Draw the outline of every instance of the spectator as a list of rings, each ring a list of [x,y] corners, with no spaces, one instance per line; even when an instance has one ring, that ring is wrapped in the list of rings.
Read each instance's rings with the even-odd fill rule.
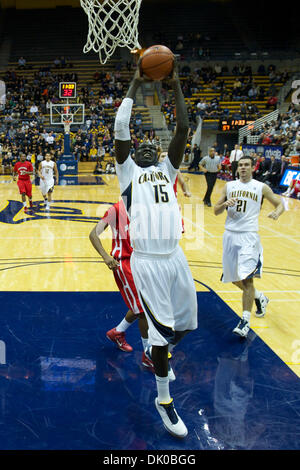
[[[38,115],[38,110],[39,112],[38,108],[34,102],[30,108],[30,113],[32,113],[34,115]]]
[[[55,68],[59,68],[60,67],[61,63],[60,59],[57,57],[56,57],[53,62]]]
[[[184,46],[182,41],[180,40],[179,40],[176,45],[175,48],[176,51],[180,51],[183,50]]]
[[[272,95],[273,96],[270,96],[267,102],[266,107],[268,110],[271,107],[273,107],[274,111],[277,107],[278,99],[276,96]]]
[[[201,150],[197,144],[194,144],[192,152],[193,155],[193,159],[189,167],[188,166],[188,170],[190,170],[194,169],[195,171],[199,171],[199,165],[201,158]]]
[[[260,158],[257,170],[254,170],[254,178],[258,180],[259,181],[263,181],[264,177],[267,173],[270,167],[270,160],[265,160],[267,159],[263,156],[260,157],[262,158]]]
[[[278,176],[280,174],[281,166],[281,161],[277,159],[276,160],[274,155],[272,155],[270,159],[271,160],[270,165],[270,166],[264,175],[262,181],[268,184],[268,183],[273,187],[277,186]]]
[[[89,151],[89,157],[93,160],[95,160],[97,157],[98,151],[95,145],[92,145]]]
[[[11,155],[11,152],[6,153],[3,153],[2,164],[2,174],[6,174],[7,173],[11,174],[12,172],[13,167],[13,163]]]
[[[228,176],[231,175],[231,167],[229,151],[222,156],[221,161],[221,172],[225,174],[224,175]]]
[[[26,60],[22,55],[18,60],[18,69],[25,69],[26,67]]]
[[[53,146],[54,144],[55,137],[53,133],[53,131],[50,131],[45,138],[46,141],[48,145]]]
[[[242,150],[240,148],[239,144],[236,144],[233,150],[231,151],[230,156],[230,161],[232,173],[232,179],[234,180],[236,179],[236,175],[238,163],[239,159],[244,155]]]
[[[67,64],[66,60],[64,56],[61,56],[60,59],[60,64],[61,68],[65,68],[67,65]]]

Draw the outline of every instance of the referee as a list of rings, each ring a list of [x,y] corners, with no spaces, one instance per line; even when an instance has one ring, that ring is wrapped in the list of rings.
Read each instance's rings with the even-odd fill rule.
[[[206,180],[207,186],[207,190],[203,200],[205,205],[211,207],[211,202],[210,198],[216,181],[218,172],[221,168],[220,161],[220,157],[216,153],[215,149],[213,147],[209,149],[209,155],[204,156],[200,162],[200,170],[204,172]]]

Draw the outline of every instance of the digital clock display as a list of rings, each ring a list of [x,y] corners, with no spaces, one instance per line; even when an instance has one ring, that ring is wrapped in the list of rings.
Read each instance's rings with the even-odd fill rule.
[[[225,132],[228,131],[237,130],[247,125],[251,125],[254,121],[255,120],[241,119],[230,119],[228,120],[221,120],[220,123],[220,130],[225,131]]]
[[[61,82],[59,85],[59,97],[62,98],[76,98],[76,83],[74,82]]]

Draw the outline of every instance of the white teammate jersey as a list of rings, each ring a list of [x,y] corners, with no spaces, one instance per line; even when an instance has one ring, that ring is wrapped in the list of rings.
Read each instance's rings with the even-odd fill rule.
[[[262,191],[264,184],[252,178],[248,183],[243,183],[239,180],[236,180],[226,183],[226,192],[227,200],[231,198],[237,198],[238,200],[236,204],[232,207],[227,207],[227,216],[225,224],[225,229],[238,232],[258,232],[258,219],[262,202]]]
[[[45,160],[44,159],[41,163],[41,173],[43,177],[47,180],[49,180],[53,179],[54,171],[54,163],[51,159],[49,162]]]
[[[133,250],[140,253],[159,255],[168,254],[172,253],[177,247],[181,237],[182,227],[182,221],[179,208],[173,187],[178,171],[171,163],[167,156],[162,162],[157,165],[144,168],[139,167],[130,156],[123,164],[116,164],[116,171],[118,178],[122,197],[124,201],[130,222],[130,237]]]

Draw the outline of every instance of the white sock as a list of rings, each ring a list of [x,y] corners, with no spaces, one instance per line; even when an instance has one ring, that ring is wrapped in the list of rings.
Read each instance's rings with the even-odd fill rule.
[[[251,312],[249,311],[243,311],[243,315],[242,318],[248,322],[249,324],[250,322]]]
[[[124,318],[116,328],[116,331],[120,332],[124,332],[128,329],[131,324],[132,323],[126,322],[128,321]]]
[[[256,299],[260,299],[259,298],[261,294],[262,293],[255,288],[254,294],[254,298]]]
[[[142,342],[144,351],[146,350],[146,349],[149,345],[148,338],[145,338],[141,337]]]
[[[158,396],[158,402],[166,404],[170,403],[172,399],[169,392],[169,380],[168,376],[166,377],[160,377],[156,375],[155,376],[156,381]]]

